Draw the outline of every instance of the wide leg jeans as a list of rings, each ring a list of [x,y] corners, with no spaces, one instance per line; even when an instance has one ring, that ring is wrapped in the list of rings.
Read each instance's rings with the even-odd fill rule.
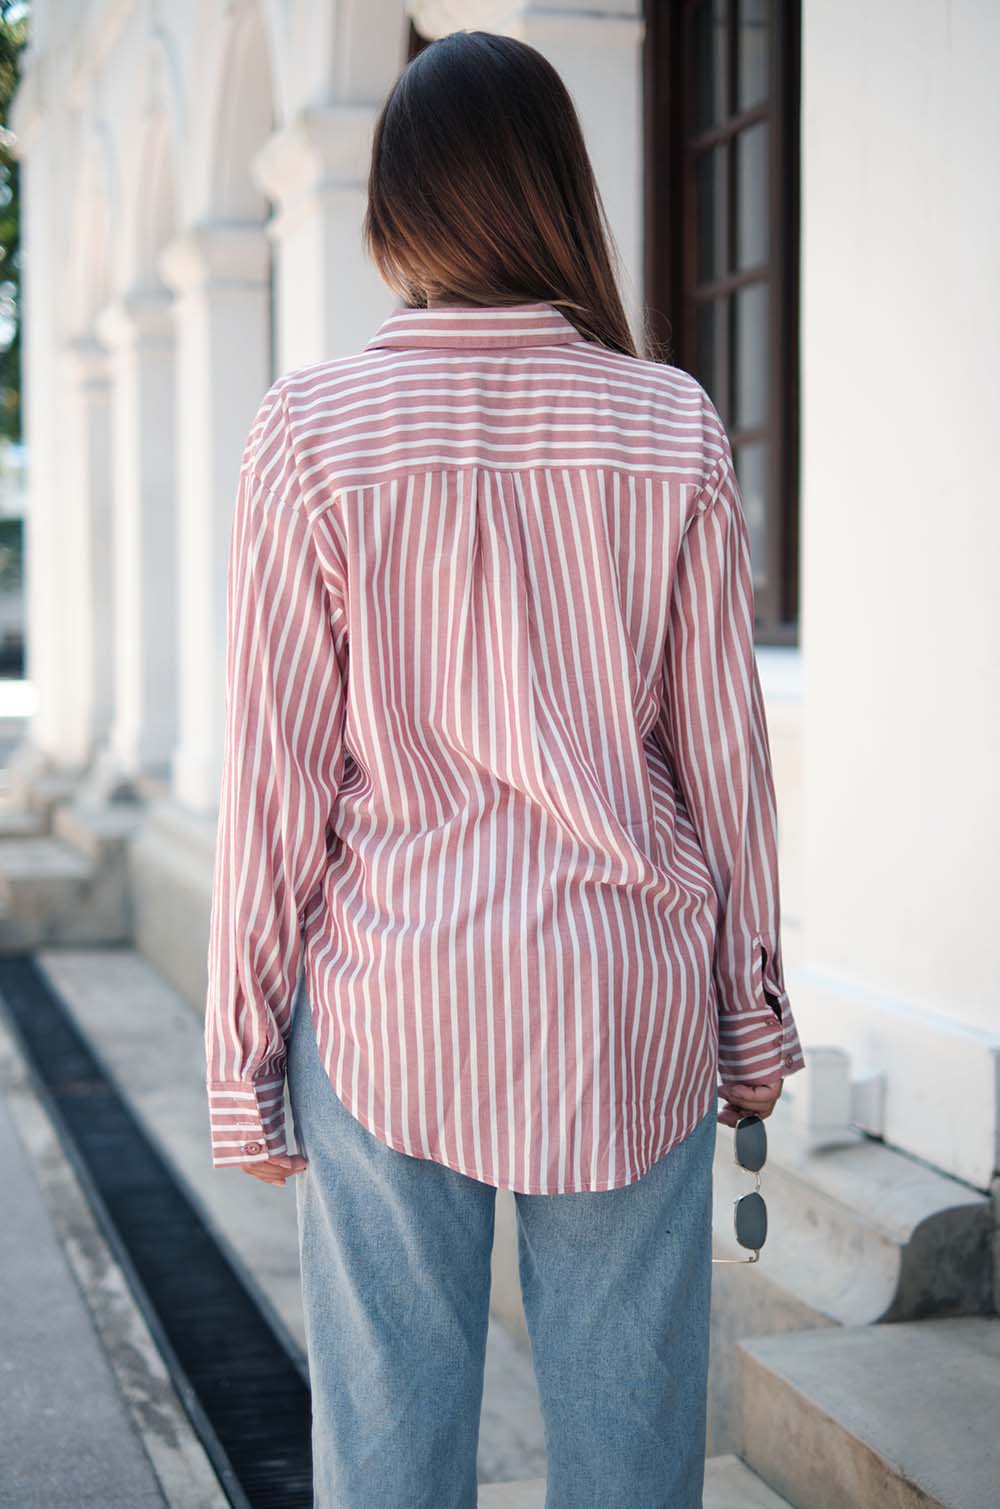
[[[316,1509],[473,1509],[477,1502],[477,1456],[489,1309],[496,1189],[441,1164],[392,1149],[364,1128],[339,1100],[321,1061],[302,974],[289,1041],[287,1073],[294,1134],[309,1167],[295,1178],[304,1314],[312,1397],[313,1472]],[[701,1509],[704,1474],[711,1277],[712,1175],[718,1111],[714,1105],[694,1130],[635,1183],[614,1190],[548,1195],[515,1193],[520,1283],[542,1413],[547,1461],[547,1509]]]

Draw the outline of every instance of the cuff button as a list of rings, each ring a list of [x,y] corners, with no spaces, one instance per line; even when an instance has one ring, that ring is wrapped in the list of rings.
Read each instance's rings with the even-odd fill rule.
[[[785,1057],[785,1063],[787,1066],[791,1066],[794,1060],[792,1054],[787,1054]]]
[[[243,1144],[242,1147],[243,1152],[250,1155],[255,1155],[259,1153],[263,1150],[261,1142],[252,1141]]]

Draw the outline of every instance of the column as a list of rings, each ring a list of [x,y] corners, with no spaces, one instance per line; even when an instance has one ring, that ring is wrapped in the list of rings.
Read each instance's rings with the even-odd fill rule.
[[[50,765],[61,768],[78,767],[85,758],[79,731],[70,717],[68,691],[74,679],[70,623],[61,608],[73,581],[63,530],[63,499],[72,481],[64,439],[69,385],[59,337],[59,310],[52,293],[64,272],[66,204],[59,190],[57,132],[39,106],[34,72],[28,73],[15,101],[14,114],[21,158],[22,234],[25,253],[22,285],[24,394],[24,435],[28,457],[28,508],[25,524],[25,591],[26,675],[37,700],[28,732],[10,758],[11,767],[28,778]]]
[[[177,344],[178,478],[177,544],[179,567],[175,654],[179,675],[178,732],[171,759],[171,793],[184,807],[208,815],[218,808],[224,722],[227,572],[231,522],[242,452],[253,417],[271,381],[270,344],[270,251],[264,226],[257,224],[200,224],[171,243],[161,257],[161,271],[177,295],[174,313]]]
[[[70,411],[69,442],[75,485],[63,524],[77,576],[72,613],[74,632],[74,676],[65,689],[68,722],[73,731],[72,742],[80,761],[89,760],[110,737],[114,706],[114,676],[112,529],[111,375],[108,351],[94,336],[84,334],[67,344],[68,400]]]
[[[112,760],[124,776],[166,775],[176,727],[175,607],[174,358],[169,296],[161,290],[140,288],[104,310],[98,318],[98,332],[112,353],[112,465],[114,488],[112,543],[112,592],[115,621],[113,671],[115,709],[110,738]]]
[[[279,343],[276,355],[278,371],[285,371],[360,349],[369,340],[394,300],[362,251],[361,230],[366,198],[372,131],[377,112],[373,105],[346,103],[309,109],[272,137],[258,154],[253,165],[254,178],[279,208],[269,230],[278,250]]]

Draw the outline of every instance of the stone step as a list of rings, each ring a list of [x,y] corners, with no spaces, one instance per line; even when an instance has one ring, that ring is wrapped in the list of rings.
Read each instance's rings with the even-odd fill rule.
[[[100,864],[64,840],[49,834],[35,837],[0,838],[0,951],[7,953],[30,949],[46,944],[114,943],[124,941],[129,935],[129,913],[125,863]]]
[[[46,829],[50,828],[54,814],[59,805],[72,800],[77,788],[78,776],[59,772],[46,772],[35,776],[23,789],[24,804],[40,817]]]
[[[53,814],[52,827],[53,835],[63,840],[88,858],[99,863],[108,863],[121,857],[142,821],[145,811],[144,804],[137,802],[104,803],[93,806],[73,802],[60,805]]]
[[[927,1315],[982,1315],[992,1306],[993,1265],[992,1252],[993,1215],[990,1196],[860,1132],[846,1133],[839,1143],[814,1147],[779,1106],[767,1123],[768,1157],[761,1179],[768,1208],[768,1244],[755,1277],[771,1289],[766,1315],[756,1295],[753,1315],[747,1313],[743,1268],[717,1268],[718,1292],[713,1294],[713,1307],[718,1313],[732,1290],[737,1295],[739,1334],[815,1329],[829,1322],[848,1328],[880,1322],[909,1322]],[[713,1189],[717,1255],[740,1256],[732,1237],[734,1203],[752,1186],[733,1158],[733,1132],[720,1127]],[[740,1450],[738,1438],[720,1449]]]
[[[834,1327],[749,1339],[738,1344],[744,1456],[751,1467],[798,1509],[835,1509],[869,1505],[884,1509],[992,1509],[1000,1500],[1000,1433],[996,1406],[1000,1395],[1000,1317],[984,1315],[851,1327]]]
[[[737,1456],[726,1454],[710,1458],[706,1463],[703,1509],[787,1509],[787,1501],[780,1497]],[[544,1509],[546,1485],[544,1476],[518,1482],[480,1484],[478,1492],[479,1509]]]
[[[0,802],[0,839],[9,838],[19,838],[39,836],[45,833],[44,819],[36,812],[26,807]]]

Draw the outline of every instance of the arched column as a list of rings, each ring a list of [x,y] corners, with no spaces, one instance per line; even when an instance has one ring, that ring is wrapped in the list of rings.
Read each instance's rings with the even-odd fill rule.
[[[96,329],[110,356],[112,526],[105,547],[110,553],[111,600],[114,623],[111,670],[114,710],[107,736],[97,749],[84,790],[89,800],[103,800],[148,778],[165,783],[176,734],[176,456],[174,331],[170,313],[172,299],[158,272],[157,259],[176,224],[175,165],[178,110],[167,107],[169,73],[161,45],[151,37],[146,68],[136,81],[140,128],[126,162],[124,203],[119,225],[116,289],[122,289],[97,316]]]
[[[111,429],[111,377],[108,351],[93,333],[71,340],[67,346],[67,392],[70,415],[69,449],[74,458],[76,488],[64,519],[80,584],[73,624],[77,647],[77,674],[67,681],[62,693],[70,704],[67,710],[80,760],[89,760],[110,737],[114,706],[114,625],[111,544],[113,527]]]
[[[177,655],[180,674],[179,740],[172,758],[172,794],[185,806],[207,814],[217,805],[221,771],[222,711],[225,681],[226,588],[229,536],[242,449],[257,406],[270,383],[270,251],[263,226],[219,224],[199,226],[174,242],[164,254],[162,268],[177,296],[175,315],[178,350],[179,431],[185,438],[179,459],[178,542],[183,569],[180,574]]]
[[[272,255],[267,229],[272,207],[250,175],[250,162],[273,131],[273,78],[268,36],[259,5],[241,0],[227,14],[212,75],[203,82],[208,102],[198,120],[198,132],[205,132],[204,151],[194,142],[198,165],[188,207],[191,223],[163,252],[159,270],[176,294],[175,323],[178,354],[178,420],[180,429],[178,543],[181,565],[176,649],[180,691],[178,735],[171,762],[171,794],[180,805],[204,816],[216,812],[220,788],[225,684],[226,592],[230,530],[242,450],[253,416],[274,375],[272,340]]]
[[[323,105],[305,104],[263,147],[253,162],[253,179],[273,200],[278,210],[270,229],[277,253],[278,298],[281,315],[276,363],[281,372],[360,349],[387,312],[393,298],[364,254],[361,236],[374,125],[382,102],[404,62],[407,6],[400,0],[343,0],[337,5],[308,11],[308,44],[301,48],[299,100],[324,100]]]
[[[113,766],[116,775],[134,779],[148,774],[165,780],[176,731],[175,601],[176,586],[174,352],[169,294],[156,287],[134,289],[98,316],[98,331],[111,352],[114,519],[112,534],[112,573],[115,620],[113,677],[115,708],[108,749],[99,757]]]
[[[110,723],[110,607],[107,583],[111,495],[108,359],[96,333],[95,314],[107,301],[112,275],[111,228],[115,188],[115,163],[107,129],[97,123],[77,133],[78,150],[71,177],[76,193],[67,195],[63,183],[57,123],[40,110],[29,86],[15,113],[24,184],[23,242],[28,251],[24,272],[25,346],[25,438],[30,456],[30,506],[25,525],[26,615],[26,673],[37,703],[26,737],[11,759],[12,787],[24,800],[35,776],[49,770],[79,775]],[[52,294],[56,288],[65,288],[65,307]]]
[[[361,240],[371,135],[378,108],[364,102],[307,109],[288,127],[272,137],[254,161],[255,180],[272,195],[280,208],[270,230],[277,250],[278,299],[281,315],[276,363],[281,372],[360,349],[386,312],[390,294],[364,256]]]

